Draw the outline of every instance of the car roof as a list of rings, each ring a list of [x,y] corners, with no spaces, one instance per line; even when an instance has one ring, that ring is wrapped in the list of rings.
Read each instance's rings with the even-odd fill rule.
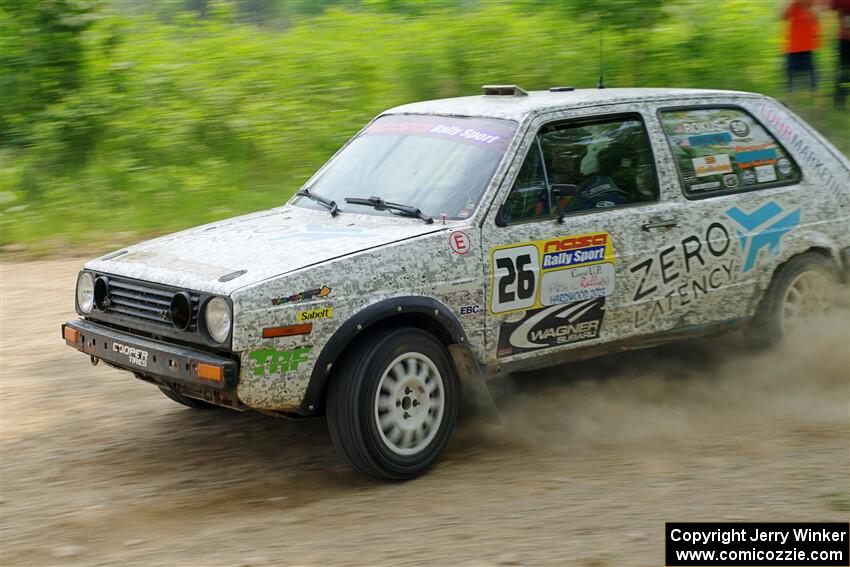
[[[469,116],[521,120],[531,114],[582,107],[620,103],[689,98],[696,101],[709,99],[720,96],[731,97],[763,98],[765,96],[753,93],[734,91],[691,89],[649,88],[598,88],[554,92],[550,91],[530,91],[526,96],[504,95],[483,95],[431,100],[402,105],[388,110],[383,114],[429,114],[459,116]]]

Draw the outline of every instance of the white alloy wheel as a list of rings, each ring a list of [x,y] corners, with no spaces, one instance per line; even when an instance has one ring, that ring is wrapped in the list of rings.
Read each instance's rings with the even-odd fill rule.
[[[824,274],[818,271],[804,271],[796,275],[787,288],[781,306],[780,316],[782,329],[786,333],[798,330],[803,325],[810,325],[818,319],[826,315],[830,302],[830,281]]]
[[[387,448],[399,455],[414,455],[426,448],[436,435],[442,421],[445,408],[445,397],[443,379],[437,367],[431,359],[419,352],[408,352],[397,357],[387,366],[380,379],[375,397],[374,414],[380,436]]]

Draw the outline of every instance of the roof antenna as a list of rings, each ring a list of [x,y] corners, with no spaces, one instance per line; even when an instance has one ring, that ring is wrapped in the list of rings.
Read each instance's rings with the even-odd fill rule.
[[[603,32],[603,22],[602,13],[599,0],[597,0],[597,7],[599,31],[599,78],[597,86],[597,89],[605,89],[603,78],[604,70]]]

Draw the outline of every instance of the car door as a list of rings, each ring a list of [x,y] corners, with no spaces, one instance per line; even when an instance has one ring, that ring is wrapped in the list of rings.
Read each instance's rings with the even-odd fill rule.
[[[678,238],[676,205],[666,198],[679,199],[675,182],[659,183],[653,150],[645,124],[649,105],[613,105],[604,110],[572,110],[539,117],[533,122],[508,174],[482,226],[487,294],[486,337],[488,356],[499,362],[514,362],[645,333],[644,324],[636,324],[635,290],[642,273],[628,268],[645,258],[654,257]],[[658,313],[648,329],[670,328],[676,322]]]

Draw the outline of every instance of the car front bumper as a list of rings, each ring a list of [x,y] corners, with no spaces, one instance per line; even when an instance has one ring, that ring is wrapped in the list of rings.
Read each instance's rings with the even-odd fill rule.
[[[239,374],[239,363],[234,359],[204,351],[166,343],[134,335],[81,319],[62,324],[62,335],[67,345],[91,356],[94,364],[100,359],[113,366],[130,371],[142,378],[164,386],[197,394],[218,393],[214,397],[235,400],[235,392]]]

